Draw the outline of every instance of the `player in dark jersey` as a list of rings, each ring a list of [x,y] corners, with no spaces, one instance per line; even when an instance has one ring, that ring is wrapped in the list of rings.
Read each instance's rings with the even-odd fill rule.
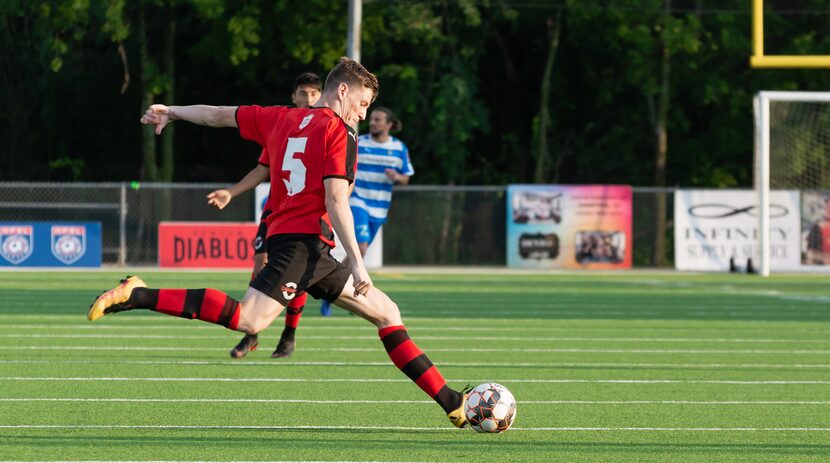
[[[185,318],[196,318],[249,334],[255,334],[267,327],[297,293],[304,291],[318,299],[325,299],[367,320],[378,328],[379,337],[394,364],[440,405],[455,426],[463,427],[468,423],[463,410],[467,392],[450,389],[440,372],[409,337],[397,306],[386,294],[374,287],[359,252],[349,202],[350,186],[354,179],[356,160],[356,133],[352,127],[365,118],[367,109],[377,94],[377,79],[358,63],[342,57],[327,77],[323,95],[317,107],[308,109],[252,106],[234,107],[152,105],[141,119],[141,123],[154,125],[158,135],[170,121],[181,120],[213,127],[239,127],[241,136],[263,146],[266,156],[260,160],[269,166],[274,211],[268,218],[268,263],[251,283],[242,301],[236,301],[225,293],[214,289],[149,289],[139,277],[131,276],[97,298],[88,312],[88,319],[94,320],[115,312],[138,309],[147,309]],[[348,265],[335,260],[330,253],[335,231],[346,251]]]
[[[302,314],[307,298],[306,294],[302,292],[289,302],[286,308],[285,325],[278,343],[271,357],[276,358],[289,358],[295,349],[295,332]],[[306,72],[296,77],[291,95],[292,101],[297,108],[308,108],[312,106],[319,100],[322,89],[321,79],[315,73]],[[255,180],[264,174],[256,170],[268,171],[267,166],[259,164],[239,182],[230,188],[216,190],[208,195],[209,204],[222,210],[231,198],[256,186]],[[253,242],[254,252],[254,265],[252,275],[252,280],[260,272],[267,262],[266,244],[267,234],[267,218],[273,210],[270,194],[263,207],[260,225]],[[244,358],[248,352],[257,348],[259,343],[257,334],[246,334],[230,352],[231,358]]]

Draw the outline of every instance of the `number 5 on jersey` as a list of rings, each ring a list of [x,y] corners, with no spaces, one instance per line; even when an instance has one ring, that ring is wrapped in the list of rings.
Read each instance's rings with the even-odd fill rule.
[[[283,179],[287,192],[287,196],[293,196],[300,192],[305,188],[306,176],[306,168],[300,159],[293,158],[295,153],[304,153],[306,147],[307,137],[301,137],[299,138],[288,138],[288,141],[282,164],[282,170],[290,172],[288,180]]]

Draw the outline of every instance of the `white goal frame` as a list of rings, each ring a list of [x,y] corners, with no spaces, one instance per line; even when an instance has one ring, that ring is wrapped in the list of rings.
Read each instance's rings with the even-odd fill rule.
[[[760,260],[758,270],[759,274],[765,277],[770,275],[770,236],[769,232],[770,194],[770,101],[795,102],[823,102],[830,103],[830,92],[773,91],[761,91],[754,97],[755,133],[755,154],[754,187],[757,197],[759,208],[759,244]]]

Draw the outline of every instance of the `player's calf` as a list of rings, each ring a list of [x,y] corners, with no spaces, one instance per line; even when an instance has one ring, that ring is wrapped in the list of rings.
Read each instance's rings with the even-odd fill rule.
[[[448,387],[446,381],[438,369],[432,363],[425,353],[419,349],[409,336],[403,324],[381,328],[378,333],[390,358],[396,366],[442,407],[455,426],[463,427],[467,424],[463,414],[464,393],[456,391]]]
[[[90,321],[111,313],[130,310],[142,309],[151,310],[187,319],[198,319],[236,330],[239,322],[241,304],[223,292],[212,288],[202,289],[150,289],[137,277],[126,277],[121,284],[99,296],[92,305],[88,314]]]

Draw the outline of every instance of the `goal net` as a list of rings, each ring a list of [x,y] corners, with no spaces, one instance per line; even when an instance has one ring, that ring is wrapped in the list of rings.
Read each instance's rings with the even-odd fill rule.
[[[755,99],[755,116],[756,154],[754,186],[758,200],[760,262],[758,270],[764,276],[775,270],[775,249],[772,234],[775,230],[775,217],[787,213],[796,213],[800,218],[800,230],[793,230],[792,239],[799,238],[800,260],[800,270],[830,270],[830,92],[764,92],[758,93]],[[772,190],[797,191],[799,200],[795,212],[774,203]]]

